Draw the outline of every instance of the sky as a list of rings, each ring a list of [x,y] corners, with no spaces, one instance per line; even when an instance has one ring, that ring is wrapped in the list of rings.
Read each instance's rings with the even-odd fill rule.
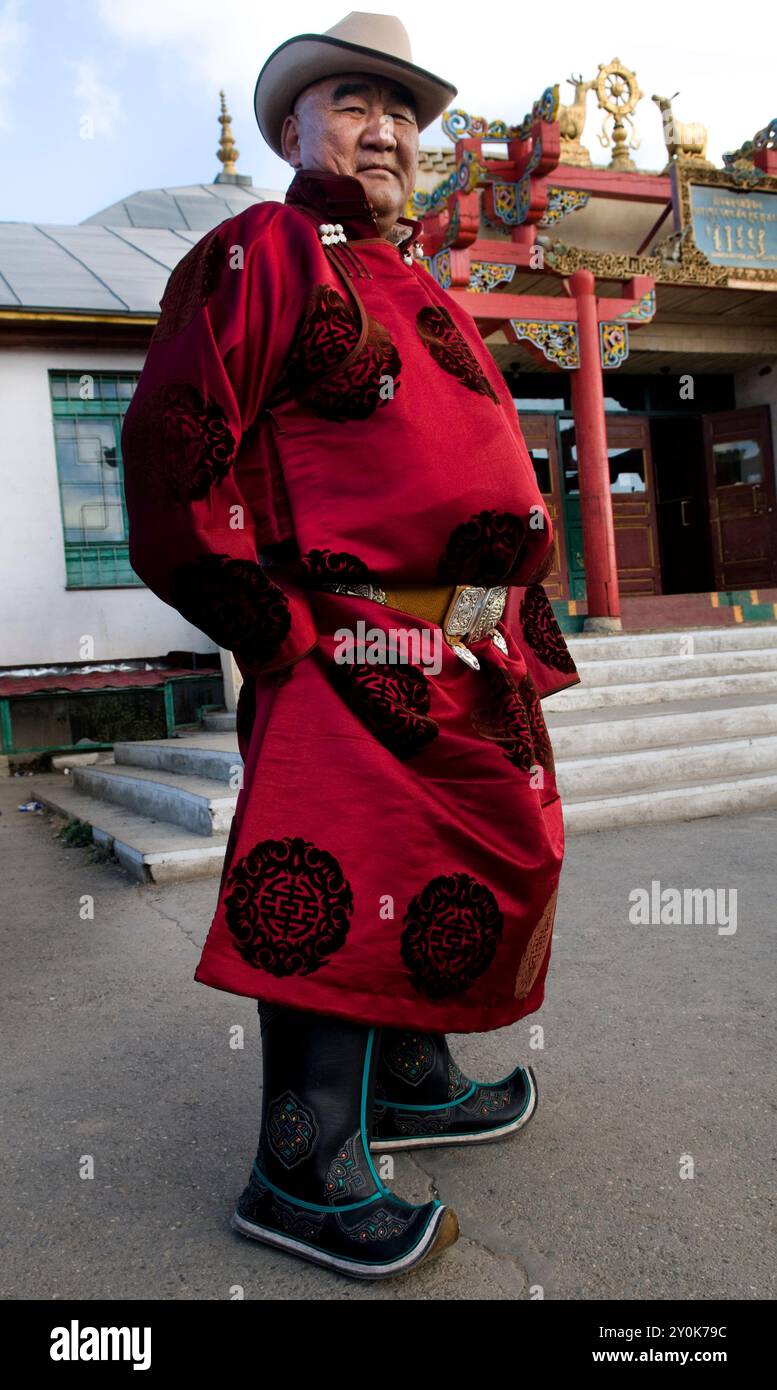
[[[219,88],[224,87],[240,154],[238,166],[259,188],[286,189],[291,170],[263,143],[252,110],[256,77],[269,52],[294,33],[321,33],[348,13],[343,2],[270,4],[268,0],[39,0],[0,0],[0,220],[72,224],[140,189],[212,182],[217,172]],[[658,170],[664,165],[661,117],[650,96],[679,94],[673,109],[678,120],[704,123],[709,128],[709,155],[716,163],[774,118],[777,102],[774,56],[777,51],[777,13],[772,0],[750,0],[738,19],[731,3],[618,5],[592,0],[489,0],[489,4],[390,0],[390,12],[399,16],[410,32],[414,61],[457,85],[456,106],[490,119],[521,120],[545,87],[559,81],[562,102],[574,95],[565,80],[572,72],[591,78],[616,56],[635,72],[644,96],[634,114],[640,146],[633,154],[639,168]],[[585,139],[595,165],[605,165],[610,157],[596,139],[603,118],[590,94]],[[449,144],[438,123],[422,132],[422,145]]]

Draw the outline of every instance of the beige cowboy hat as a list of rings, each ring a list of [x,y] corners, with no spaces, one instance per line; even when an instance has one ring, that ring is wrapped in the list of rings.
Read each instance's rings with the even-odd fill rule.
[[[403,24],[396,16],[354,11],[322,34],[301,34],[284,41],[266,60],[257,79],[254,97],[255,114],[263,137],[273,150],[282,157],[281,132],[285,117],[289,114],[299,93],[310,84],[343,72],[360,72],[396,79],[414,94],[419,129],[423,129],[439,116],[457,94],[457,89],[450,83],[413,63],[409,37]]]

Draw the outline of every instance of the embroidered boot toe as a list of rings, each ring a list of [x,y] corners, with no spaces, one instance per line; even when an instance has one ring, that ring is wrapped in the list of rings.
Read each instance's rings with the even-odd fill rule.
[[[444,1035],[383,1029],[374,1103],[370,1147],[374,1153],[451,1144],[471,1144],[506,1138],[525,1126],[535,1112],[538,1102],[538,1082],[532,1067],[517,1066],[509,1075],[494,1083],[477,1082],[464,1075],[450,1053]]]

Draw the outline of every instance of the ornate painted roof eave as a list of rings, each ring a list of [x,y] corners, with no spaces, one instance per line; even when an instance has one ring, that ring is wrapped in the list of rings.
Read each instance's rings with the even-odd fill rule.
[[[559,86],[556,84],[545,89],[539,99],[534,102],[531,112],[527,113],[520,123],[511,124],[501,119],[488,120],[484,117],[474,116],[459,108],[444,112],[442,119],[443,130],[454,142],[465,137],[471,137],[488,140],[529,140],[536,122],[543,121],[551,124],[557,120],[559,105]]]
[[[777,118],[774,118],[750,140],[745,141],[737,150],[723,154],[724,171],[744,186],[757,186],[764,177],[768,175],[773,160],[768,157],[777,150]]]
[[[512,188],[528,193],[531,176],[548,172],[558,164],[559,140],[557,119],[559,102],[558,85],[546,89],[520,124],[512,124],[500,119],[489,120],[457,108],[443,112],[442,120],[443,130],[455,144],[455,163],[449,174],[430,191],[416,189],[408,200],[406,215],[416,218],[452,217],[460,204],[480,187],[493,199],[495,189]],[[507,158],[494,159],[483,152],[482,141],[505,141]]]
[[[698,285],[709,287],[725,287],[732,276],[730,268],[712,264],[696,246],[691,233],[673,235],[660,244],[666,248],[664,256],[642,256],[606,251],[597,252],[570,246],[556,240],[543,244],[545,268],[565,278],[578,269],[589,269],[598,279],[620,281],[639,275],[650,277],[658,283]],[[677,257],[673,261],[667,258],[677,250]],[[740,279],[745,272],[737,271],[735,278]]]

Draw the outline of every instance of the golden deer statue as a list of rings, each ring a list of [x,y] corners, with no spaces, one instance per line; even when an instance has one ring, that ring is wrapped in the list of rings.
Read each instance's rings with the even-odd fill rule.
[[[591,162],[590,154],[580,143],[586,120],[586,95],[595,85],[594,80],[584,82],[581,75],[576,76],[572,75],[567,80],[574,88],[575,93],[573,103],[559,106],[558,118],[561,138],[561,163],[589,166]]]
[[[676,92],[671,98],[653,95],[651,99],[659,108],[662,114],[665,144],[669,162],[692,161],[699,164],[709,165],[706,155],[708,136],[707,128],[699,122],[678,122],[674,116],[671,103],[680,93]]]

